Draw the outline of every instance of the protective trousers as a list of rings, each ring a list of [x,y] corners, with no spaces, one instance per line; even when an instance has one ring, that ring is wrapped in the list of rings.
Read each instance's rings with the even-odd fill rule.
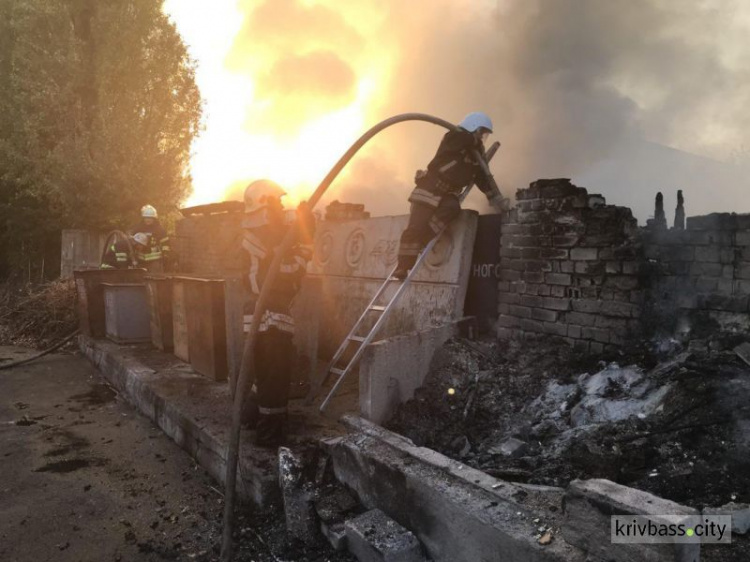
[[[420,253],[427,243],[455,218],[461,212],[460,203],[457,195],[451,194],[446,194],[440,200],[436,207],[427,204],[415,202],[411,204],[410,216],[407,228],[403,231],[400,241],[398,260],[398,269],[406,270],[411,269]]]
[[[258,332],[255,351],[256,394],[249,397],[250,404],[246,404],[246,408],[253,410],[257,407],[256,427],[257,431],[256,443],[260,445],[272,447],[280,445],[286,437],[287,421],[287,409],[294,350],[291,334],[272,327],[266,331]]]

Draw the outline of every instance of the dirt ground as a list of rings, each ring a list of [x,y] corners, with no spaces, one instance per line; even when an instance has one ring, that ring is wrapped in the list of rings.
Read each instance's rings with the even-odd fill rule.
[[[605,478],[694,507],[720,506],[729,502],[750,503],[750,368],[731,351],[738,340],[730,337],[689,352],[669,341],[658,351],[644,346],[605,357],[583,357],[566,345],[543,340],[514,342],[451,340],[436,355],[424,385],[409,402],[402,406],[387,427],[412,439],[418,445],[429,447],[502,479],[563,487],[576,478]],[[730,553],[726,547],[704,547],[704,560],[750,560],[750,537],[737,537]],[[596,416],[623,417],[614,421],[600,419]]]
[[[85,359],[68,354],[57,354],[19,368],[0,372],[0,462],[3,477],[0,483],[0,560],[24,562],[52,560],[58,562],[105,561],[218,560],[223,504],[221,489],[194,461],[107,386]],[[238,553],[236,561],[353,561],[349,555],[336,553],[326,545],[309,549],[288,539],[281,509],[264,512],[245,508],[238,522]],[[0,348],[0,358],[22,358],[30,354],[29,350],[5,347]]]

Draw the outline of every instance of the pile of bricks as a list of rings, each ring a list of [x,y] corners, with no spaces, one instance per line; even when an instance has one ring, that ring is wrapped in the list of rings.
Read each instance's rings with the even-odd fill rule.
[[[517,206],[504,217],[501,240],[501,270],[499,288],[498,336],[503,337],[530,334],[547,334],[564,338],[570,343],[595,353],[603,351],[607,345],[621,346],[633,331],[638,331],[644,292],[639,278],[640,268],[638,225],[629,209],[606,204],[602,196],[588,193],[586,189],[574,186],[567,179],[537,180],[529,188],[517,191]]]
[[[370,217],[370,213],[365,211],[365,206],[361,204],[343,203],[336,200],[331,203],[326,207],[325,220],[328,221],[341,221],[366,219]]]

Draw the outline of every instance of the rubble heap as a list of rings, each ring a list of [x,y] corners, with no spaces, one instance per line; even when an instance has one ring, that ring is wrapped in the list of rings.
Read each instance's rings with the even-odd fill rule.
[[[712,351],[696,353],[675,350],[659,359],[648,353],[611,355],[598,362],[577,354],[565,345],[536,340],[532,345],[515,342],[481,344],[464,340],[450,340],[437,355],[423,388],[399,410],[389,427],[417,442],[505,480],[562,486],[577,478],[605,478],[694,507],[719,506],[731,501],[750,501],[750,475],[746,470],[750,457],[750,368],[731,351],[735,341],[714,341]]]

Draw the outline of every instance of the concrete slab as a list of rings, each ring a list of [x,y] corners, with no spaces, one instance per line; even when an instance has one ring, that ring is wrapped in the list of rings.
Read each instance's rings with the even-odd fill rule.
[[[732,517],[732,533],[746,535],[750,530],[750,505],[730,502],[720,507],[714,508],[709,507],[702,510],[703,515],[728,515]]]
[[[102,373],[107,380],[130,400],[142,414],[149,418],[180,446],[184,449],[220,483],[224,482],[228,438],[230,423],[230,396],[227,382],[214,382],[198,374],[187,364],[172,356],[162,353],[147,346],[122,346],[107,341],[81,336],[79,340],[80,349]],[[253,432],[243,431],[237,489],[240,499],[262,506],[280,500],[276,451],[256,447],[253,443]],[[312,414],[300,407],[292,406],[290,414],[291,429],[297,439],[322,438],[335,436],[341,433],[335,422]]]
[[[383,423],[391,417],[399,405],[412,398],[416,389],[420,387],[429,371],[434,352],[449,339],[458,334],[460,321],[454,321],[442,326],[423,330],[382,340],[368,346],[360,360],[359,373],[360,414],[367,419],[378,424]]]
[[[304,315],[317,315],[320,319],[320,352],[322,357],[330,357],[359,317],[382,282],[395,264],[399,238],[408,220],[408,216],[400,216],[341,222],[323,222],[316,235],[315,256],[297,301],[314,303],[314,307],[295,317],[299,325],[306,326]],[[382,338],[444,324],[463,315],[464,302],[469,279],[474,240],[476,235],[477,217],[475,211],[463,211],[442,241],[436,245],[420,272],[402,297],[401,304],[392,314],[381,333]]]
[[[643,515],[647,516],[672,515],[694,516],[701,514],[698,510],[631,488],[603,479],[582,480],[572,481],[565,494],[565,517],[562,529],[562,536],[570,543],[588,552],[597,559],[608,560],[614,562],[659,562],[663,561],[696,562],[700,559],[700,544],[611,544],[611,516],[616,515]]]
[[[350,552],[355,555],[360,562],[425,562],[420,544],[415,535],[385,515],[382,511],[375,509],[364,513],[346,522],[345,527],[348,547]]]
[[[329,443],[337,478],[349,486],[358,496],[361,503],[372,509],[379,509],[400,524],[414,532],[431,558],[436,561],[467,562],[495,561],[501,557],[504,562],[583,561],[585,554],[556,537],[549,545],[540,545],[536,536],[541,525],[557,530],[562,506],[563,489],[503,482],[433,451],[415,446],[411,441],[360,418],[348,416],[342,419],[352,432]]]

